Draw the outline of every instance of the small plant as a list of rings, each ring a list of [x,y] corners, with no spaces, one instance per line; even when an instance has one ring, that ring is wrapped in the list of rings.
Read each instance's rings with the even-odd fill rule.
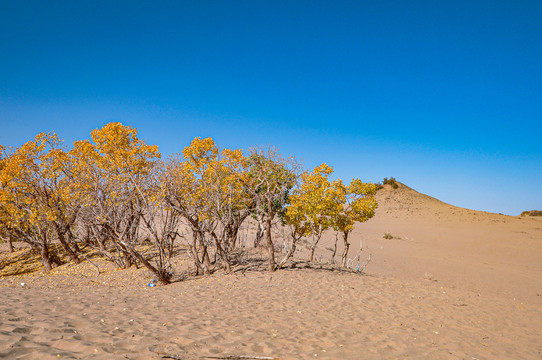
[[[393,235],[392,235],[389,233],[385,233],[383,236],[384,239],[390,240],[394,238]]]
[[[390,185],[393,189],[397,189],[399,186],[394,177],[390,177],[392,178],[384,178],[383,181],[383,185],[387,185],[386,184]]]
[[[542,211],[540,210],[532,210],[530,211],[525,211],[521,213],[521,216],[542,216]]]

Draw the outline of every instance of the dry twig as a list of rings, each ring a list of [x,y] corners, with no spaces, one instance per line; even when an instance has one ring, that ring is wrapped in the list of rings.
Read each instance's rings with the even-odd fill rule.
[[[231,360],[282,360],[279,358],[264,356],[260,356],[240,355],[230,355],[228,356],[208,356],[200,357],[200,359],[212,359]]]

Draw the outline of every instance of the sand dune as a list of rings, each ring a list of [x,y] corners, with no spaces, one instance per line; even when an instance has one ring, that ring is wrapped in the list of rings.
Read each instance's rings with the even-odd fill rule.
[[[243,355],[264,358],[301,359],[542,359],[542,219],[513,217],[460,209],[402,186],[396,190],[386,187],[377,195],[380,205],[375,218],[357,227],[352,237],[352,257],[359,249],[359,239],[364,239],[363,259],[370,253],[373,257],[364,274],[340,271],[294,268],[273,273],[249,272],[186,279],[167,286],[148,287],[149,275],[142,269],[117,270],[100,262],[101,275],[88,263],[61,266],[46,276],[39,273],[0,279],[0,359],[159,359],[163,358],[194,359],[224,358]],[[334,234],[327,234],[316,256],[327,263]],[[384,232],[393,235],[394,239],[383,239]],[[297,256],[305,257],[303,250]]]
[[[539,295],[542,291],[542,218],[526,217],[515,217],[463,209],[446,204],[403,186],[396,191],[388,187],[379,194],[380,209],[374,219],[358,227],[358,236],[367,238],[370,251],[374,252],[373,262],[367,270],[381,274],[389,274],[405,279],[416,279],[427,278],[436,279],[450,286],[456,286],[489,295],[500,295],[508,298],[540,300]],[[401,239],[384,240],[381,235],[386,231]]]

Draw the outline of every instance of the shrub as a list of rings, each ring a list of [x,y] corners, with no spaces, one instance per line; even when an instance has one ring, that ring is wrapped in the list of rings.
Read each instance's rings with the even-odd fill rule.
[[[542,211],[540,210],[532,210],[530,211],[525,211],[521,213],[521,216],[542,216]]]
[[[389,184],[388,185],[392,186],[393,189],[397,189],[399,186],[394,177],[390,177],[392,178],[384,178],[383,183],[383,185]]]

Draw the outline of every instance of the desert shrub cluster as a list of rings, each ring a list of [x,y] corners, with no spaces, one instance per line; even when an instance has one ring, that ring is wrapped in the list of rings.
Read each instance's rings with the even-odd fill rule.
[[[542,211],[538,210],[532,210],[528,211],[523,211],[520,216],[542,216]]]
[[[384,178],[382,184],[385,185],[390,185],[393,189],[397,189],[399,186],[394,177],[390,177],[392,178]]]
[[[163,284],[169,283],[174,272],[171,261],[175,246],[181,239],[188,247],[196,274],[210,274],[212,264],[219,264],[227,272],[231,270],[234,251],[239,248],[238,237],[240,226],[249,220],[258,226],[259,241],[267,250],[267,268],[271,271],[281,268],[293,255],[301,238],[310,243],[310,260],[324,231],[333,229],[340,234],[345,246],[341,264],[345,267],[349,244],[349,236],[356,222],[363,222],[372,217],[377,206],[374,196],[378,186],[355,178],[347,185],[341,179],[330,180],[334,168],[326,164],[319,165],[311,171],[302,169],[294,157],[284,159],[274,147],[255,147],[248,150],[219,148],[211,138],[196,138],[177,155],[162,159],[158,146],[146,144],[139,136],[136,129],[119,123],[110,123],[91,132],[89,139],[76,141],[67,148],[55,133],[42,133],[15,150],[0,146],[0,238],[11,245],[14,241],[27,243],[40,256],[44,271],[49,271],[60,262],[51,250],[52,245],[58,246],[64,257],[75,263],[85,260],[85,249],[91,249],[121,268],[127,268],[134,265],[147,267]],[[283,258],[275,259],[276,245],[271,232],[272,222],[280,221],[288,233],[288,250]]]

